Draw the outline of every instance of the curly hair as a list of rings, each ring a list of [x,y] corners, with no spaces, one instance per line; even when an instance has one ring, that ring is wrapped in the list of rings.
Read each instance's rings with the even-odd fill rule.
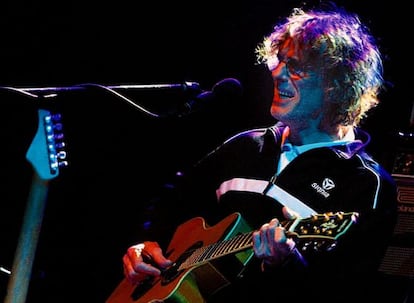
[[[262,42],[256,47],[257,63],[268,63],[277,59],[278,50],[286,39],[291,38],[298,43],[300,53],[300,63],[303,69],[316,70],[322,75],[325,95],[325,117],[332,125],[358,125],[362,119],[366,117],[368,111],[379,103],[378,95],[384,84],[382,57],[375,40],[366,26],[362,24],[358,16],[334,5],[317,8],[306,11],[300,8],[295,8],[290,15],[281,23],[275,26],[273,32],[264,38]]]

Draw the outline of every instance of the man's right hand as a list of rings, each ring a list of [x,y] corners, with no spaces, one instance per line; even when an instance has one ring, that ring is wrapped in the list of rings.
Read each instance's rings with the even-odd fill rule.
[[[136,285],[142,282],[149,276],[158,276],[161,274],[161,270],[167,268],[173,264],[173,262],[165,257],[162,252],[162,250],[157,242],[145,241],[145,242],[134,245],[128,248],[123,258],[124,275],[130,283]]]

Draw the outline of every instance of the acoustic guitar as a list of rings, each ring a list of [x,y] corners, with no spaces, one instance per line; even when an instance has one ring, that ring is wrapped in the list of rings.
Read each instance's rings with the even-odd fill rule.
[[[176,230],[167,250],[166,254],[174,263],[157,278],[149,278],[137,286],[131,285],[125,277],[108,298],[106,303],[157,303],[162,302],[199,303],[206,302],[206,298],[221,288],[230,284],[232,277],[242,274],[243,269],[254,255],[252,248],[252,231],[239,213],[233,213],[222,220],[214,226],[208,226],[203,218],[195,217],[180,225]],[[284,227],[293,238],[300,249],[310,249],[318,251],[327,251],[335,249],[338,239],[349,230],[351,226],[357,222],[358,212],[338,212],[332,213],[316,214],[307,218],[301,218],[284,222]]]

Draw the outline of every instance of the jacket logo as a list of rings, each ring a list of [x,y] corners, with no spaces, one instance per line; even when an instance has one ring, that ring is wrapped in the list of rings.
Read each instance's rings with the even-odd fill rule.
[[[326,190],[330,190],[334,188],[335,186],[334,182],[330,179],[329,178],[325,178],[322,183],[322,188]]]
[[[325,178],[322,182],[322,185],[319,185],[315,182],[311,184],[312,188],[314,188],[318,194],[322,195],[323,197],[327,198],[331,195],[329,194],[331,193],[327,192],[335,187],[335,183],[330,179],[329,178]]]

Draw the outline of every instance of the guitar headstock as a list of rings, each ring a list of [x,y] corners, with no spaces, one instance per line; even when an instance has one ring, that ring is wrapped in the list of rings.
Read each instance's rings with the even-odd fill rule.
[[[336,245],[336,240],[347,232],[351,226],[356,223],[359,215],[357,212],[335,212],[337,213],[328,212],[330,213],[316,214],[306,218],[295,219],[288,230],[289,234],[294,238],[295,238],[300,245],[302,250],[309,250],[311,249],[315,251],[326,250],[332,250]]]
[[[61,114],[52,114],[49,110],[39,109],[38,112],[38,124],[37,131],[26,154],[26,158],[31,164],[40,179],[45,180],[50,180],[58,176],[61,167],[65,167],[69,164],[66,160],[67,155],[65,149],[65,144],[63,140],[64,137],[62,132],[63,128],[61,121]]]

